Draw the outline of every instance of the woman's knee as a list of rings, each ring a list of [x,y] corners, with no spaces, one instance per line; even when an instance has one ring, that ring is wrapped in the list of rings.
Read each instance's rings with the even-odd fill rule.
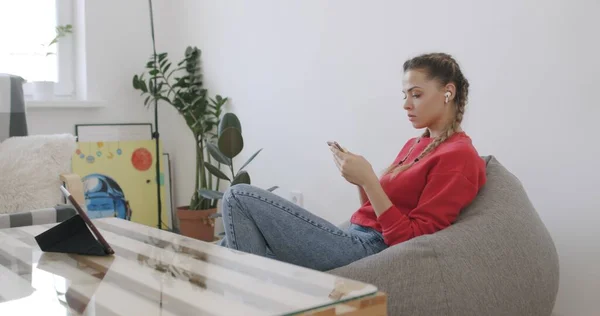
[[[252,186],[245,184],[237,184],[228,188],[225,192],[222,198],[222,211],[224,216],[229,213],[234,212],[243,211],[242,206],[240,202],[240,198],[242,198],[246,192],[252,189]]]
[[[223,198],[223,202],[231,202],[241,194],[239,193],[248,192],[251,187],[250,185],[244,184],[236,184],[234,185],[229,187],[224,193]]]
[[[228,192],[235,194],[245,194],[245,195],[249,194],[253,194],[257,192],[258,192],[259,188],[249,184],[241,183],[229,187],[227,191]]]

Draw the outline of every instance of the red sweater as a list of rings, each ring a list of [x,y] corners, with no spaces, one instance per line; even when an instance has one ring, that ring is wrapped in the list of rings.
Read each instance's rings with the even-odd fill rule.
[[[388,174],[379,179],[383,189],[390,199],[393,205],[377,218],[372,206],[369,200],[352,215],[351,222],[358,225],[372,228],[382,233],[386,244],[391,246],[421,235],[434,233],[451,225],[456,219],[462,209],[472,202],[479,190],[486,183],[485,164],[473,146],[471,140],[465,133],[461,132],[453,135],[421,160],[405,171],[400,173],[394,179]],[[416,146],[404,164],[413,161],[433,139],[424,137]],[[415,137],[406,143],[396,158],[393,164],[398,164],[408,153],[411,146],[417,141]]]

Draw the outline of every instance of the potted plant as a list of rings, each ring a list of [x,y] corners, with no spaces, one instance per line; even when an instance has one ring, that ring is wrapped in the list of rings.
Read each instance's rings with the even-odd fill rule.
[[[204,197],[199,194],[200,189],[216,190],[219,186],[219,179],[206,172],[205,163],[212,163],[211,155],[208,155],[207,145],[219,136],[214,131],[219,125],[223,107],[228,99],[218,95],[214,98],[209,98],[202,82],[200,63],[201,51],[196,47],[186,47],[184,58],[174,68],[168,58],[167,53],[156,54],[157,62],[153,62],[156,55],[152,55],[146,65],[149,78],[144,78],[145,73],[133,76],[133,87],[147,97],[143,103],[149,107],[155,99],[169,104],[175,108],[184,119],[193,136],[193,144],[196,153],[195,180],[195,185],[189,205],[177,207],[177,215],[180,222],[180,231],[183,235],[207,241],[212,241],[214,237],[214,221],[210,220],[209,215],[216,213],[217,200]]]
[[[221,216],[217,212],[217,204],[224,194],[219,191],[221,180],[229,181],[229,186],[241,183],[251,184],[250,174],[244,169],[263,149],[256,151],[235,173],[233,160],[244,148],[241,125],[237,115],[228,112],[221,117],[223,107],[229,99],[218,95],[214,98],[207,98],[207,90],[203,88],[200,67],[200,59],[201,51],[195,47],[187,47],[184,59],[180,61],[175,69],[171,69],[172,64],[168,59],[167,53],[156,54],[157,63],[153,62],[156,55],[152,55],[146,65],[150,78],[146,80],[144,74],[133,76],[133,87],[147,96],[144,103],[147,107],[156,100],[163,101],[173,106],[182,115],[194,138],[196,152],[195,187],[189,205],[177,207],[177,214],[180,224],[180,234],[206,241],[214,241],[214,218]],[[229,168],[232,176],[227,176],[221,169],[223,165]],[[183,76],[177,76],[180,72],[184,72]],[[278,187],[272,187],[271,191]]]
[[[55,81],[32,81],[33,91],[33,100],[48,100],[54,98],[54,93]],[[55,54],[51,50],[52,46],[58,43],[59,39],[64,37],[68,34],[72,34],[73,30],[71,23],[66,25],[61,25],[57,26],[55,30],[56,34],[54,38],[47,44],[42,44],[46,57]]]

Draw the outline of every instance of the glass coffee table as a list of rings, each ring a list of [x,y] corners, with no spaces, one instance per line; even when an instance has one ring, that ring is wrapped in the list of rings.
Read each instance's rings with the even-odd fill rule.
[[[222,247],[121,219],[110,218],[93,221],[115,251],[115,256],[101,257],[41,252],[33,237],[57,224],[20,227],[0,230],[0,315],[223,315],[386,315],[386,297],[375,286]]]

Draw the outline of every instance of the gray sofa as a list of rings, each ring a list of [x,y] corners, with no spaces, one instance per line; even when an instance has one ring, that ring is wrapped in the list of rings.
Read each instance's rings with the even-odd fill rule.
[[[493,156],[484,157],[486,162],[488,181],[471,205],[464,209],[457,221],[450,227],[434,234],[422,236],[389,248],[380,253],[328,272],[329,273],[374,284],[388,294],[388,315],[454,315],[459,316],[480,315],[551,315],[557,294],[559,282],[559,265],[557,252],[551,236],[531,203],[520,181],[497,161]]]

